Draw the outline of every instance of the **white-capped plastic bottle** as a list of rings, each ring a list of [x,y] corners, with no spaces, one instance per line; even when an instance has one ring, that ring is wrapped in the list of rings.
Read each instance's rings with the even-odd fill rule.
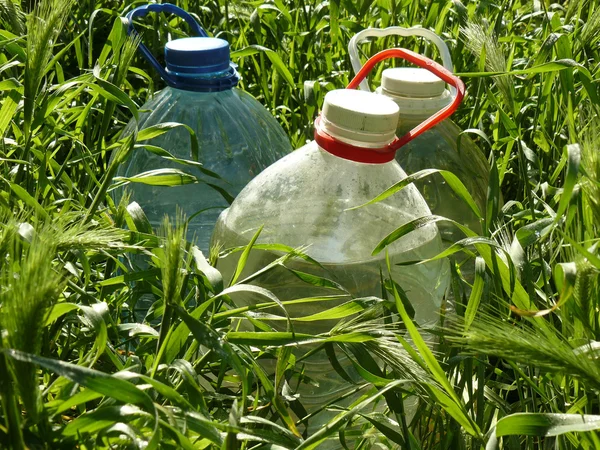
[[[165,45],[166,68],[162,67],[144,45],[138,48],[168,85],[141,108],[138,126],[140,130],[165,122],[177,122],[191,127],[195,133],[199,144],[198,161],[207,169],[219,175],[221,179],[208,176],[195,167],[174,162],[143,149],[136,150],[118,170],[117,176],[130,177],[146,171],[165,168],[177,168],[197,176],[201,183],[170,187],[130,183],[127,187],[131,193],[131,200],[140,204],[153,227],[157,227],[165,214],[174,215],[178,206],[190,220],[187,238],[196,237],[198,245],[203,251],[207,251],[212,230],[220,212],[229,202],[219,193],[218,188],[234,196],[259,172],[292,150],[288,138],[274,117],[253,96],[235,87],[241,78],[230,60],[229,44],[225,40],[209,37],[195,19],[183,10],[170,3],[146,5],[136,8],[127,14],[128,32],[134,34],[133,20],[150,12],[176,14],[185,20],[197,36],[172,40]],[[190,133],[181,126],[144,143],[161,147],[180,159],[192,160]],[[116,200],[123,192],[120,188],[115,195]],[[136,125],[132,122],[129,129]]]
[[[220,215],[210,245],[226,248],[247,245],[258,230],[263,227],[256,243],[271,244],[276,243],[305,248],[305,253],[319,262],[322,267],[297,259],[288,260],[285,265],[291,269],[332,279],[347,289],[353,297],[380,296],[382,291],[380,269],[386,275],[385,251],[373,256],[372,252],[381,240],[403,224],[430,214],[430,210],[419,191],[412,184],[380,202],[355,209],[349,209],[366,203],[391,186],[406,177],[406,173],[394,159],[396,145],[402,141],[395,137],[399,112],[397,104],[383,96],[350,89],[332,91],[326,94],[321,115],[315,123],[315,140],[273,164],[248,184],[228,209]],[[415,321],[421,326],[433,326],[439,318],[439,310],[448,281],[447,263],[439,260],[420,265],[396,265],[401,262],[426,259],[442,252],[442,243],[436,225],[428,224],[399,239],[386,248],[391,260],[392,277],[405,291],[415,311]],[[325,352],[318,352],[303,361],[304,373],[319,385],[300,381],[297,390],[300,402],[309,414],[354,388],[331,368]],[[251,281],[271,291],[283,301],[331,294],[330,290],[305,283],[284,267],[278,266]],[[282,255],[278,252],[255,249],[250,252],[242,278],[263,268]],[[286,310],[293,319],[325,311],[337,304],[329,301],[289,305]],[[295,331],[315,334],[329,332],[333,321],[311,322],[297,321],[294,326]],[[240,252],[221,258],[217,266],[227,280],[235,270]],[[312,434],[338,413],[324,410],[308,421],[308,434]],[[266,301],[264,297],[238,293],[231,298],[240,307]],[[359,378],[347,358],[341,354],[338,361],[348,374]],[[335,437],[318,448],[341,448]],[[277,331],[285,328],[285,320],[267,322]],[[335,404],[347,406],[361,394],[357,394]],[[279,307],[262,311],[285,318]]]
[[[424,169],[438,169],[450,171],[458,177],[468,190],[481,212],[485,212],[489,170],[489,165],[482,151],[474,143],[451,119],[447,118],[404,146],[396,155],[396,159],[409,175]],[[446,87],[446,83],[434,74],[422,68],[400,67],[386,69],[382,72],[381,85],[375,90],[379,94],[384,95],[394,100],[400,109],[397,134],[401,136],[453,101],[454,89]],[[441,175],[436,174],[420,180],[415,183],[423,195],[433,214],[449,218],[469,227],[476,232],[481,232],[481,223],[479,219],[466,203],[457,196]],[[441,38],[429,30],[417,27],[408,29],[400,27],[390,27],[385,29],[366,29],[355,35],[349,43],[349,53],[354,70],[358,73],[362,66],[357,47],[360,42],[370,37],[381,37],[393,35],[423,37],[437,46],[444,65],[448,70],[454,71],[449,50]],[[454,225],[446,222],[437,223],[446,247],[465,237]],[[360,85],[360,89],[369,92],[369,86],[365,79]]]

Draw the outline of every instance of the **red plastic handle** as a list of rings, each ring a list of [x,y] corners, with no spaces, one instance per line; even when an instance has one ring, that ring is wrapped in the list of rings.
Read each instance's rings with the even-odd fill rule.
[[[394,48],[381,51],[369,59],[348,85],[346,89],[354,89],[358,87],[361,81],[365,79],[376,64],[386,59],[395,58],[402,58],[433,73],[446,82],[456,88],[456,95],[451,103],[408,132],[400,138],[396,138],[388,145],[380,149],[354,147],[346,143],[336,140],[320,129],[320,116],[315,123],[315,139],[322,148],[335,155],[358,162],[375,163],[389,162],[394,159],[395,153],[398,149],[447,118],[454,113],[460,104],[465,94],[465,86],[463,82],[446,68],[432,60],[409,50],[401,48]]]
[[[412,63],[433,73],[446,82],[456,88],[457,92],[455,97],[451,103],[433,115],[400,138],[396,138],[393,142],[387,145],[393,149],[396,150],[421,134],[447,118],[454,113],[464,98],[465,90],[465,86],[462,81],[446,68],[432,60],[409,50],[401,48],[394,48],[381,51],[369,59],[349,84],[346,89],[354,89],[358,87],[360,83],[371,71],[376,64],[386,59],[395,58],[402,58]]]

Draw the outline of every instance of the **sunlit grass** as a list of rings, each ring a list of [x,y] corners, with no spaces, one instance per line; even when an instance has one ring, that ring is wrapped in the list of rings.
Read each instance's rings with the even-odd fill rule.
[[[594,1],[572,1],[566,5],[508,0],[500,3],[294,0],[253,3],[223,0],[177,3],[197,16],[210,33],[228,39],[243,78],[241,86],[261,101],[280,121],[296,148],[312,137],[312,122],[327,91],[345,86],[353,76],[346,47],[351,36],[366,27],[422,25],[439,33],[449,45],[457,73],[463,74],[468,95],[453,119],[475,139],[490,162],[491,174],[482,236],[461,245],[479,257],[473,287],[453,272],[456,304],[447,306],[443,326],[426,333],[438,337],[432,351],[412,348],[422,330],[406,326],[391,292],[375,306],[363,301],[361,315],[343,317],[333,331],[310,338],[328,348],[346,352],[360,368],[367,388],[352,409],[329,405],[339,415],[317,436],[301,436],[302,399],[295,399],[291,386],[302,370],[302,358],[316,347],[288,333],[274,333],[260,312],[279,304],[268,299],[255,310],[235,307],[234,296],[252,276],[230,287],[215,267],[221,247],[204,255],[185,238],[184,218],[165,222],[161,230],[153,230],[139,205],[125,199],[116,206],[109,195],[116,169],[135,149],[136,132],[124,137],[122,130],[162,83],[135,50],[139,41],[125,38],[118,15],[133,8],[132,2],[44,0],[33,2],[0,1],[0,447],[47,448],[307,448],[328,435],[357,448],[369,448],[374,440],[351,438],[358,422],[387,448],[435,449],[523,448],[528,449],[600,448],[598,409],[599,273],[600,173],[597,82],[600,11]],[[188,29],[177,19],[148,17],[141,21],[144,42],[158,55],[169,36],[184,36]],[[386,39],[361,46],[364,58],[387,46],[399,45],[431,55],[422,41]],[[244,334],[237,328],[241,317],[251,318],[256,333]],[[277,361],[279,379],[264,369],[267,360]]]

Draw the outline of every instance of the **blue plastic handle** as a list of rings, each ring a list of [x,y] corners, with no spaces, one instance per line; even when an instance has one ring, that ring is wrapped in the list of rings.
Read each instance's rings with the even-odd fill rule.
[[[159,13],[163,12],[177,15],[184,20],[191,28],[196,35],[202,37],[208,37],[208,35],[202,27],[189,13],[173,4],[165,3],[161,4],[151,4],[138,7],[129,12],[125,17],[127,28],[127,34],[139,35],[134,26],[134,19],[140,17],[144,16],[151,12]],[[145,45],[140,42],[139,49],[148,62],[153,66],[164,80],[170,84],[178,83],[171,77]]]

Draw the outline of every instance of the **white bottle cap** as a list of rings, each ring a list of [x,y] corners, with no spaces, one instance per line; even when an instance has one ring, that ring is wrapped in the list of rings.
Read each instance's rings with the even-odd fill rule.
[[[453,100],[449,90],[447,90],[445,82],[434,74],[425,69],[419,68],[391,68],[383,71],[381,87],[376,90],[376,92],[392,99],[397,103],[400,108],[400,117],[405,116],[421,116],[428,117],[446,106]]]
[[[383,71],[382,76],[382,88],[387,93],[404,97],[416,97],[420,98],[431,97],[437,97],[443,94],[446,88],[445,82],[430,71],[420,68],[391,68]]]
[[[324,131],[334,137],[351,144],[373,147],[379,147],[387,145],[394,139],[399,116],[399,108],[393,100],[373,93],[351,89],[340,89],[328,92],[325,96],[321,119]]]

